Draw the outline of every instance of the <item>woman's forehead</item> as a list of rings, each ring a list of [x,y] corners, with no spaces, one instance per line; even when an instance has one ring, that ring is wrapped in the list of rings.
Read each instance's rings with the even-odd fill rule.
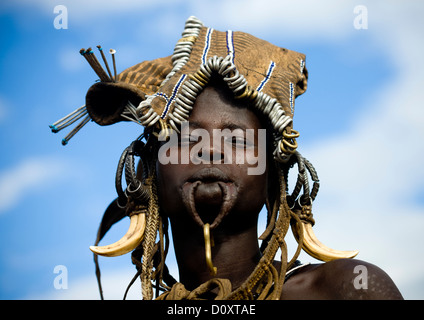
[[[238,129],[254,129],[263,127],[259,118],[249,107],[247,103],[234,98],[232,93],[219,85],[207,86],[197,98],[189,118],[189,122],[191,127],[215,126],[221,128]]]

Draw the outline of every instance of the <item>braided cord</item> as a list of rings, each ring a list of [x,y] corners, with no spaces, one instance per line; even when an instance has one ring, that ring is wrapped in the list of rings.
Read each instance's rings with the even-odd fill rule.
[[[143,249],[141,278],[143,300],[151,300],[153,297],[153,292],[151,280],[152,280],[152,275],[153,265],[152,261],[154,253],[155,242],[158,229],[159,221],[159,211],[157,195],[156,189],[156,185],[154,182],[154,176],[149,178],[148,184],[150,188],[150,192],[151,196],[149,202],[149,213],[147,217],[145,233],[144,238],[142,245]]]

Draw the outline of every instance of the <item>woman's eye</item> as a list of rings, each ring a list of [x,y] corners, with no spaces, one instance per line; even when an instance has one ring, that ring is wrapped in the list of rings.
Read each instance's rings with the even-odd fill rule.
[[[180,145],[189,145],[195,143],[199,141],[199,136],[193,135],[185,135],[180,137]]]
[[[225,140],[227,143],[231,143],[234,147],[239,148],[246,148],[254,146],[254,145],[251,141],[247,139],[243,136],[231,136],[229,138],[228,136]]]

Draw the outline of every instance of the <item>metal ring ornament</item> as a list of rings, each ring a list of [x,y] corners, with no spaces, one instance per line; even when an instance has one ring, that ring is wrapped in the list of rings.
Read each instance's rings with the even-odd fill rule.
[[[295,139],[292,143],[291,143],[284,139],[282,139],[281,141],[280,139],[279,145],[281,152],[285,153],[286,154],[292,154],[295,152],[298,145]],[[289,149],[285,148],[288,147]]]
[[[296,151],[293,155],[298,168],[298,174],[296,183],[294,188],[291,194],[287,196],[293,204],[292,208],[294,207],[296,202],[301,207],[312,204],[316,197],[319,189],[319,181],[318,176],[315,169],[309,161]],[[311,191],[310,187],[310,182],[308,177],[308,173],[309,173],[313,182],[312,189]],[[300,192],[303,187],[303,192],[301,196]]]
[[[134,164],[134,155],[137,155],[141,157],[142,172],[143,180],[147,177],[147,170],[141,153],[145,145],[142,141],[136,140],[131,143],[131,145],[125,149],[120,158],[115,177],[115,187],[118,194],[118,200],[117,204],[122,208],[127,204],[129,198],[136,200],[147,201],[150,196],[148,191],[143,182],[140,181],[137,177]],[[122,175],[125,168],[125,176],[127,187],[123,192],[122,185]]]
[[[283,131],[283,137],[289,139],[298,138],[300,136],[299,132],[293,129],[290,129],[290,133],[287,133],[287,131]]]

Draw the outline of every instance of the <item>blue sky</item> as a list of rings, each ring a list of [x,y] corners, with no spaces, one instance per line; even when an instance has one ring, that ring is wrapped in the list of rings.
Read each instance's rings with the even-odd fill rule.
[[[424,260],[422,256],[424,220],[424,172],[422,168],[424,121],[422,79],[424,64],[422,60],[424,24],[421,20],[424,5],[418,1],[284,1],[118,1],[40,1],[19,0],[0,3],[0,75],[0,148],[0,299],[98,299],[91,252],[87,248],[93,243],[103,211],[115,196],[114,179],[117,162],[122,151],[141,131],[133,122],[103,128],[89,122],[64,148],[60,142],[66,133],[51,134],[48,125],[84,104],[86,91],[98,78],[79,53],[79,49],[100,44],[106,49],[115,48],[118,72],[141,61],[170,55],[188,17],[194,14],[207,25],[219,30],[243,30],[280,46],[306,54],[309,77],[308,91],[296,101],[295,128],[301,132],[299,151],[315,165],[321,181],[321,189],[314,206],[315,232],[322,241],[335,249],[360,251],[358,258],[379,265],[393,278],[406,299],[424,299]],[[129,256],[115,258],[101,258],[105,295],[108,299],[120,299],[135,270]],[[368,28],[359,30],[354,27],[354,7],[364,4],[368,11]],[[68,10],[68,29],[54,29],[55,5],[65,5]],[[64,265],[68,272],[68,289],[54,289],[54,267]],[[104,241],[113,241],[120,237],[128,225],[124,220],[110,231]],[[130,298],[139,298],[139,282],[130,290]],[[315,261],[302,254],[302,261]]]

